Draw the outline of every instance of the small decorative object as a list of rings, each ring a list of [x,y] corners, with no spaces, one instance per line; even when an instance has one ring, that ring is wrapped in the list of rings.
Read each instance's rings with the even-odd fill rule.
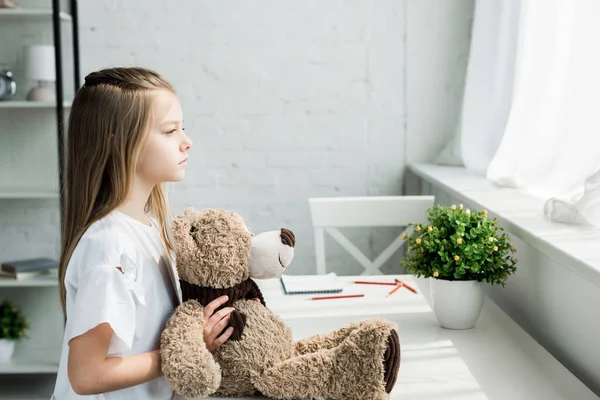
[[[0,0],[0,9],[5,8],[13,9],[18,7],[16,3],[11,0]]]
[[[29,327],[24,315],[20,310],[7,299],[0,303],[0,363],[6,363],[11,360],[14,350],[15,342],[23,339],[26,337],[25,333]]]
[[[0,71],[0,101],[4,101],[12,99],[16,94],[17,90],[15,81],[13,77],[13,73],[8,69],[4,69]]]
[[[24,48],[25,77],[31,80],[38,81],[38,86],[32,88],[27,95],[27,100],[32,101],[55,101],[56,97],[53,85],[56,79],[54,46],[50,45],[32,45]]]
[[[489,219],[486,210],[475,212],[465,208],[461,205],[448,207],[437,205],[428,210],[428,224],[409,224],[414,227],[408,238],[409,247],[406,255],[402,260],[402,264],[408,272],[418,277],[433,278],[431,284],[434,313],[442,326],[449,329],[469,329],[474,326],[480,314],[483,303],[483,293],[482,282],[504,286],[508,276],[515,272],[517,260],[511,255],[517,250],[510,244],[510,237],[499,224],[497,218]]]

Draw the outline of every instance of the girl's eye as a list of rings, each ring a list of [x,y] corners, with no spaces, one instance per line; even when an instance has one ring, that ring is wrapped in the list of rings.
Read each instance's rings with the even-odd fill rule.
[[[178,130],[175,128],[171,130],[166,132],[168,134],[172,134],[176,132]],[[184,131],[185,131],[185,128],[182,127],[181,130]]]

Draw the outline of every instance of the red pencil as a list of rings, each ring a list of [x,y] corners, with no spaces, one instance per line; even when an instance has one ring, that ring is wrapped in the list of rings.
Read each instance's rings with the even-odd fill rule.
[[[416,289],[415,289],[398,279],[395,280],[397,281],[395,282],[400,283],[405,287],[414,293],[417,293]]]
[[[404,284],[400,282],[401,283],[398,283],[396,287],[387,294],[386,297],[388,297],[390,296],[395,292],[404,286]]]
[[[328,296],[314,297],[307,299],[310,300],[318,300],[333,299],[352,298],[360,297],[364,297],[364,294],[356,294],[352,295],[344,295]]]
[[[379,282],[361,281],[354,281],[355,284],[366,284],[383,285],[387,285],[396,286],[397,283],[393,282]]]

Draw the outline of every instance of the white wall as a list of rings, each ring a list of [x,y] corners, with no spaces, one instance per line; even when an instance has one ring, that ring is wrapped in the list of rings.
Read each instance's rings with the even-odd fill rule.
[[[430,159],[453,131],[459,109],[468,52],[473,0],[351,1],[205,1],[191,0],[174,2],[133,0],[104,2],[79,2],[82,75],[96,69],[118,65],[139,65],[156,69],[174,84],[182,99],[187,131],[195,142],[185,182],[175,185],[173,200],[176,213],[188,206],[200,207],[217,206],[234,209],[242,214],[255,231],[284,226],[294,230],[298,238],[297,256],[292,273],[314,272],[312,239],[307,198],[313,196],[401,194],[405,162]],[[57,251],[57,238],[43,228],[43,221],[57,222],[55,203],[36,205],[30,216],[21,210],[23,203],[12,202],[0,214],[0,258],[22,257],[28,247]],[[373,256],[391,241],[392,230],[379,230],[368,233],[349,232],[366,254]],[[26,246],[10,242],[16,232],[21,240],[40,220],[41,233],[29,233]],[[359,274],[359,266],[339,258],[334,268]],[[398,258],[394,258],[385,270],[398,271]]]

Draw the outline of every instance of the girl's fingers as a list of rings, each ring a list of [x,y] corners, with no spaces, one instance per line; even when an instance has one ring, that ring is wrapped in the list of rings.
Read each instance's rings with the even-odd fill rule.
[[[226,307],[216,312],[214,311],[228,302],[228,296],[224,295],[208,303],[204,309],[204,316],[206,323],[204,327],[204,337],[207,347],[211,352],[223,344],[231,335],[233,331],[232,326],[223,332],[223,329],[228,325],[230,313],[236,309],[233,307]],[[217,337],[222,331],[223,333],[221,336]]]
[[[227,325],[229,321],[229,315],[228,315],[213,326],[209,334],[209,339],[211,342],[215,340],[218,335],[224,330]]]
[[[215,325],[223,319],[229,316],[230,313],[236,309],[233,307],[228,307],[220,310],[211,316],[208,320],[205,326],[205,330],[212,331]]]
[[[227,341],[233,332],[233,327],[230,327],[218,338],[213,341],[213,345],[215,349],[219,347]]]
[[[205,320],[207,320],[212,316],[216,309],[217,309],[228,301],[228,297],[229,296],[225,295],[219,297],[207,304],[205,308],[204,309],[204,316]]]

